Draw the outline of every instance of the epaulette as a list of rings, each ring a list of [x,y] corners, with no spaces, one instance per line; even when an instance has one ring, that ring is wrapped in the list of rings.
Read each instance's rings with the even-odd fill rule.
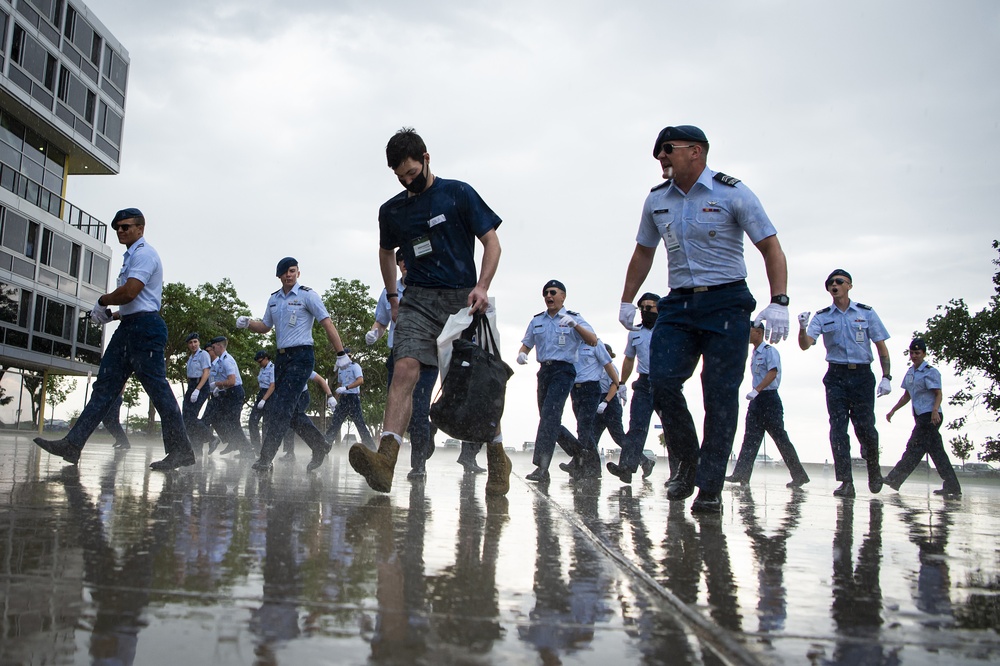
[[[825,313],[831,311],[832,307],[833,306],[828,306],[824,308],[817,311],[816,310],[816,314],[820,314]]]
[[[649,191],[655,191],[664,187],[668,186],[672,183],[672,179],[668,179],[654,187]]]
[[[276,295],[280,293],[282,289],[280,287],[279,289],[273,292],[272,292],[271,296],[275,296]]]
[[[311,287],[310,289],[309,287],[300,285],[299,288],[300,290],[307,291],[311,291]]]
[[[728,186],[734,187],[742,181],[734,177],[725,174],[721,172],[716,172],[713,177],[713,179],[719,182]]]
[[[567,309],[567,314],[574,316],[580,316],[580,313],[572,311],[571,311]]]
[[[547,313],[546,312],[546,311],[543,311],[533,316],[536,317],[540,316]]]
[[[867,310],[872,310],[872,306],[860,303],[856,303],[857,306],[862,309]]]

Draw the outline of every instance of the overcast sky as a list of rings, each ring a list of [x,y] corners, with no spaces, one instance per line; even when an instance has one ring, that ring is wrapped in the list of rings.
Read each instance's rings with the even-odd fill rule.
[[[377,206],[402,189],[385,164],[384,144],[401,125],[413,126],[426,139],[436,175],[468,181],[505,221],[498,232],[504,251],[493,287],[507,360],[517,371],[508,388],[507,442],[518,446],[536,434],[535,367],[513,364],[530,316],[543,309],[540,286],[552,277],[568,285],[567,307],[582,313],[620,356],[627,334],[616,320],[621,291],[644,197],[661,175],[650,149],[664,125],[698,124],[711,140],[710,167],[742,179],[762,200],[789,258],[791,316],[830,304],[822,280],[836,266],[854,274],[854,299],[874,306],[890,332],[895,391],[877,402],[886,465],[897,461],[913,424],[905,417],[888,426],[882,418],[898,397],[909,337],[947,300],[957,296],[980,308],[992,294],[992,242],[1000,233],[992,208],[998,172],[1000,7],[996,2],[717,2],[712,4],[647,2],[355,2],[244,0],[228,2],[89,0],[88,7],[128,49],[131,63],[120,176],[71,177],[67,197],[73,203],[107,221],[119,207],[138,206],[147,215],[147,236],[164,259],[166,280],[196,285],[229,277],[257,317],[277,284],[273,266],[285,254],[299,258],[303,283],[322,291],[333,277],[364,280],[378,294]],[[825,369],[823,348],[802,352],[791,339],[781,344],[786,424],[803,460],[821,462],[831,458],[822,377]],[[749,281],[762,308],[770,296],[759,252],[748,242]],[[662,245],[644,290],[666,293],[666,260]],[[701,406],[697,375],[686,390],[690,405]],[[946,370],[946,394],[959,387]]]

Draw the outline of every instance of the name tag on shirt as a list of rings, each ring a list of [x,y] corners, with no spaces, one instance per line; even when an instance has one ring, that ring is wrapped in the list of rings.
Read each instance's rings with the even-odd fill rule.
[[[436,216],[428,221],[428,226],[432,228],[433,227],[441,223],[445,222],[446,218],[444,214],[439,214],[441,215]]]
[[[860,343],[864,343],[866,341],[866,337],[863,329],[859,328],[856,332],[855,338],[856,342]]]
[[[673,252],[679,250],[681,246],[676,237],[672,224],[668,224],[664,233],[665,235],[666,245],[668,252]]]
[[[433,248],[429,237],[424,236],[415,240],[413,244],[414,252],[415,256],[418,257],[424,256],[431,253]]]

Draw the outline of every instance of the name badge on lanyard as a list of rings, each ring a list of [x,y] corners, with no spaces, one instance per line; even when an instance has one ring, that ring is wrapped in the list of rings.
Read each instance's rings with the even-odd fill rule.
[[[676,236],[672,222],[665,227],[664,236],[668,252],[673,252],[679,250],[681,246]]]
[[[413,241],[413,247],[415,256],[418,257],[424,256],[431,253],[433,249],[429,236],[423,236]]]
[[[859,327],[856,332],[855,339],[857,343],[863,343],[867,340],[863,329]]]

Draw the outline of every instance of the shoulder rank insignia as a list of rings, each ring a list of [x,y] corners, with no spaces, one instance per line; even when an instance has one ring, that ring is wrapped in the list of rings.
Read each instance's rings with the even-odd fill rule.
[[[867,310],[872,310],[872,306],[860,303],[856,303],[857,306],[862,309]]]
[[[566,312],[570,315],[577,317],[578,317],[581,315],[577,312],[568,310]]]
[[[307,291],[311,291],[311,288],[301,285],[299,287],[300,290]]]
[[[272,292],[271,296],[274,296],[279,294],[280,291],[281,293],[281,288],[279,288],[279,289],[273,292]]]
[[[663,182],[655,186],[650,190],[651,192],[668,186],[672,183],[672,179],[668,179]]]
[[[833,306],[828,306],[824,308],[817,311],[816,310],[816,314],[822,314],[831,311],[832,307]]]
[[[713,179],[719,182],[728,186],[734,187],[742,181],[734,177],[725,174],[721,172],[716,172],[713,177]]]
[[[538,317],[546,313],[546,311],[543,311],[538,313],[533,317]]]

